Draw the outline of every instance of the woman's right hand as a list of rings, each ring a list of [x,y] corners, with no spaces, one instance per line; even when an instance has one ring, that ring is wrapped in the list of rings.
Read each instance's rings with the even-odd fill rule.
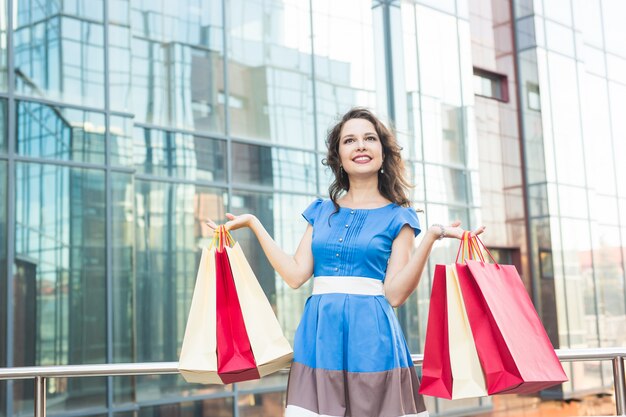
[[[236,216],[231,213],[226,213],[226,217],[230,220],[224,223],[226,231],[235,230],[244,227],[250,227],[253,221],[256,217],[251,214],[244,214]],[[206,223],[212,230],[213,234],[219,226],[214,222],[210,219],[207,219]]]

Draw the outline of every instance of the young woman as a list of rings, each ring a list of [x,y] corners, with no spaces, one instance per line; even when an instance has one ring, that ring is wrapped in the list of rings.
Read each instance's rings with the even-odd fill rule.
[[[399,146],[393,134],[366,108],[353,108],[329,131],[326,143],[329,148],[325,162],[336,176],[329,190],[330,199],[315,199],[302,214],[309,224],[294,255],[287,254],[278,246],[253,214],[233,215],[227,212],[226,230],[250,227],[257,237],[271,264],[291,288],[299,288],[313,275],[313,294],[308,298],[294,341],[294,361],[291,367],[288,383],[286,417],[340,416],[379,417],[427,416],[424,401],[418,393],[419,383],[405,339],[393,310],[402,304],[416,288],[432,247],[436,240],[448,237],[461,239],[464,232],[457,221],[446,227],[436,224],[429,227],[419,246],[414,250],[414,240],[421,230],[415,210],[410,207],[407,191],[410,185],[406,179]],[[218,225],[209,220],[208,225],[214,230]],[[485,231],[482,227],[472,232],[477,235]]]

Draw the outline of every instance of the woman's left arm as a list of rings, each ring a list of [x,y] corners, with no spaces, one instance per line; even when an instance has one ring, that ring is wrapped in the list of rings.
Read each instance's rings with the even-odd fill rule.
[[[416,249],[411,253],[414,246],[414,230],[408,225],[404,225],[392,245],[392,249],[386,273],[384,286],[386,298],[393,307],[397,307],[403,304],[406,300],[417,287],[433,245],[441,235],[441,228],[437,226],[431,226]],[[464,231],[458,221],[444,228],[444,237],[461,239]],[[483,226],[471,233],[478,235],[484,231],[485,227]]]

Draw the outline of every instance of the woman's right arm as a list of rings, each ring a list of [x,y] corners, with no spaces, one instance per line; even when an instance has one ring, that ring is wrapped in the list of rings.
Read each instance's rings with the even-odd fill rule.
[[[244,214],[237,216],[230,213],[226,213],[226,217],[230,220],[224,224],[227,230],[234,230],[244,227],[249,227],[255,234],[263,250],[271,265],[291,288],[298,288],[304,284],[313,274],[313,256],[311,247],[312,237],[312,227],[309,223],[294,256],[282,250],[269,234],[257,217],[251,214]],[[206,223],[214,232],[217,229],[218,225],[209,219]]]
[[[253,216],[250,222],[249,226],[255,234],[271,265],[291,288],[298,288],[304,284],[313,274],[313,256],[311,247],[312,237],[312,227],[309,223],[306,230],[294,255],[290,255],[283,251],[269,234],[257,217]]]

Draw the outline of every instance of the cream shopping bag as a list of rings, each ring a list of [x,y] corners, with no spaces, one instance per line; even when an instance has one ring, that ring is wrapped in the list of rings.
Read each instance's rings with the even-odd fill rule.
[[[244,255],[238,242],[231,247],[225,246],[231,265],[233,277],[239,298],[246,328],[259,373],[261,377],[279,370],[290,364],[293,358],[293,351],[289,343],[284,336],[280,325],[264,292]]]
[[[215,255],[216,247],[209,249],[203,248],[197,275],[191,306],[179,359],[179,370],[187,382],[211,384],[223,384],[218,374],[217,354],[216,301],[216,276]]]
[[[449,351],[452,376],[452,399],[479,397],[488,395],[485,380],[464,303],[456,270],[456,265],[446,265],[446,282],[448,325]]]

